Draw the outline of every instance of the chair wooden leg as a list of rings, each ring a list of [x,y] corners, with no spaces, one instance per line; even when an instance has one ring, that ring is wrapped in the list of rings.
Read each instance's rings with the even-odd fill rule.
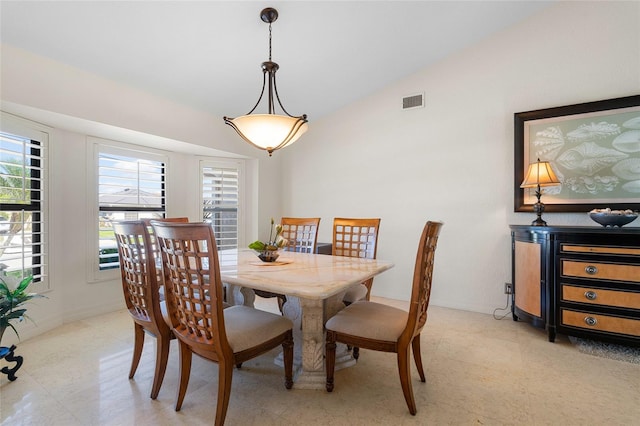
[[[293,385],[293,366],[294,346],[293,335],[292,331],[289,331],[286,340],[282,343],[283,348],[283,352],[285,375],[285,385],[286,389],[291,389]]]
[[[415,336],[412,342],[412,347],[414,360],[421,380],[422,382],[426,382],[426,380],[424,372],[421,358],[420,339],[420,335]]]
[[[138,324],[134,322],[134,348],[133,353],[132,362],[129,374],[129,379],[133,378],[137,369],[141,357],[144,344],[145,333],[142,327]]]
[[[326,356],[326,389],[328,392],[332,392],[334,387],[334,372],[335,368],[336,348],[336,336],[335,332],[331,331],[327,331],[326,336],[326,350],[325,348]]]
[[[417,411],[413,393],[410,375],[410,356],[409,347],[400,348],[397,354],[398,369],[402,388],[406,403],[411,414],[415,415]]]
[[[179,342],[180,354],[180,379],[179,386],[177,394],[176,402],[175,411],[179,411],[181,408],[189,381],[192,357],[192,352],[188,345],[187,345],[181,341]]]
[[[226,415],[230,398],[233,373],[233,363],[220,360],[218,364],[219,366],[218,391],[217,405],[215,421],[215,425],[223,426]]]
[[[170,342],[170,336],[166,336],[158,335],[156,341],[156,362],[155,366],[154,379],[151,392],[150,399],[156,399],[160,390],[165,374],[168,361]]]

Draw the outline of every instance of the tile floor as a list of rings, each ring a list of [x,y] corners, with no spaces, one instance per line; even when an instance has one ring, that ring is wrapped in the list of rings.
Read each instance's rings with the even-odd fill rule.
[[[431,306],[430,316],[422,336],[422,351],[427,383],[420,383],[415,369],[413,385],[419,411],[415,417],[409,414],[402,395],[396,370],[395,355],[363,350],[357,366],[336,372],[335,392],[284,389],[282,369],[271,362],[275,352],[249,362],[235,372],[226,424],[231,425],[459,425],[631,425],[640,422],[640,366],[583,354],[574,349],[564,335],[549,344],[544,332],[527,324],[513,322],[509,317],[496,321],[492,316]],[[158,400],[149,399],[154,363],[154,339],[149,337],[135,380],[127,379],[131,358],[133,335],[131,321],[124,310],[67,324],[19,345],[18,354],[26,358],[15,382],[9,382],[3,374],[0,378],[0,420],[3,425],[212,425],[215,412],[217,366],[195,357],[188,391],[181,412],[173,410],[178,374],[176,345],[172,344],[169,366]],[[259,300],[259,307],[271,310],[278,309],[270,300]],[[384,299],[376,300],[402,307],[407,303]]]

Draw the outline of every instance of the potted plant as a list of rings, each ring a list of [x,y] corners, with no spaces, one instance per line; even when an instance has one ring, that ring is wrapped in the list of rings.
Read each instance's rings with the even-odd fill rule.
[[[288,244],[288,240],[282,237],[281,234],[283,229],[282,225],[278,224],[274,226],[274,219],[271,217],[271,224],[269,240],[266,243],[259,240],[255,241],[247,246],[251,249],[254,250],[258,253],[258,257],[264,262],[275,262],[279,255],[278,250],[284,247]],[[275,237],[274,234],[274,227],[275,229]]]
[[[25,303],[34,298],[45,297],[35,293],[28,293],[27,289],[33,280],[33,276],[22,279],[13,291],[10,289],[8,284],[4,278],[0,277],[0,344],[5,330],[9,327],[13,330],[19,340],[19,334],[12,321],[16,320],[19,322],[24,320],[25,318],[30,319],[26,314],[27,309],[23,307]]]

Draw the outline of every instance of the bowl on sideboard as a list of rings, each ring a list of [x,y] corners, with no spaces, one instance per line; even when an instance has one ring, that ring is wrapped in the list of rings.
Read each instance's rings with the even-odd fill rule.
[[[638,217],[638,213],[632,212],[631,213],[625,212],[618,213],[614,211],[610,213],[608,212],[590,212],[589,214],[590,218],[599,224],[605,227],[621,227],[630,223],[634,221]]]

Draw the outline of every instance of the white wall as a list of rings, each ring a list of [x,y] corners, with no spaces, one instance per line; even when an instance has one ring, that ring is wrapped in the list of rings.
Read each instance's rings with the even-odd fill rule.
[[[407,300],[409,296],[418,238],[426,220],[441,220],[445,222],[437,252],[432,304],[488,313],[505,305],[504,282],[511,282],[509,224],[528,224],[535,218],[533,213],[513,213],[514,113],[518,112],[631,95],[640,93],[640,2],[563,2],[468,49],[312,124],[304,139],[283,152],[283,212],[293,216],[322,216],[319,241],[331,241],[332,217],[382,217],[377,258],[393,261],[396,267],[375,278],[372,294]],[[585,214],[544,214],[551,225],[594,225]],[[424,91],[426,108],[401,111],[401,97]]]

